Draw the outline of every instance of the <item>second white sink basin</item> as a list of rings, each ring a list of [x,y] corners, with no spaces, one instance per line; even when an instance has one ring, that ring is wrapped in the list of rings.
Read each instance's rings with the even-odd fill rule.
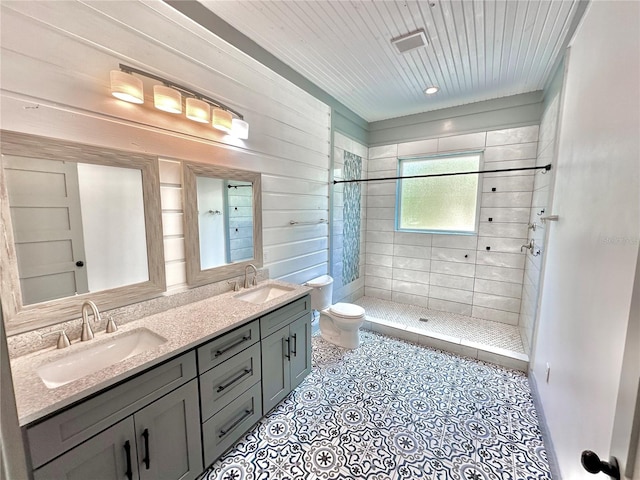
[[[286,287],[279,285],[266,285],[235,295],[235,298],[255,304],[262,304],[279,297],[292,291],[293,291],[293,288]]]
[[[130,358],[138,354],[161,345],[168,340],[146,329],[142,328],[110,337],[77,351],[71,352],[59,359],[40,366],[36,371],[47,387],[53,389],[89,375],[125,359]]]

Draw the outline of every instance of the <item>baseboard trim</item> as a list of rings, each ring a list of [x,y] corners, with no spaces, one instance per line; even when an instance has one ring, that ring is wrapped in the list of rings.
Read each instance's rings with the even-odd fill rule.
[[[557,457],[546,419],[536,379],[533,370],[529,369],[528,379],[532,395],[533,402],[536,409],[539,424],[546,452],[550,470],[553,480],[562,480]]]

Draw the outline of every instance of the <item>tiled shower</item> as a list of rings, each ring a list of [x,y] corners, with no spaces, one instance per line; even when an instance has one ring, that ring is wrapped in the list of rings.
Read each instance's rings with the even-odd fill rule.
[[[332,248],[331,275],[335,278],[334,301],[354,301],[366,297],[504,324],[520,331],[525,353],[530,350],[544,240],[544,227],[537,221],[535,231],[531,225],[549,202],[548,193],[553,174],[541,174],[541,170],[485,174],[481,184],[479,229],[477,235],[427,234],[395,231],[395,181],[361,183],[359,202],[360,218],[354,213],[358,210],[358,196],[350,183],[334,185],[332,195]],[[450,136],[368,148],[338,133],[334,137],[333,173],[336,180],[351,179],[353,158],[361,157],[361,178],[392,177],[397,175],[398,158],[483,150],[483,170],[541,166],[551,162],[553,148],[552,125],[558,112],[551,100],[540,127],[536,125]],[[360,220],[360,239],[359,252],[352,243],[355,220]],[[522,249],[532,238],[536,246],[532,251]],[[357,257],[360,271],[345,269],[345,265],[354,265]],[[542,129],[544,144],[539,156],[539,134]]]

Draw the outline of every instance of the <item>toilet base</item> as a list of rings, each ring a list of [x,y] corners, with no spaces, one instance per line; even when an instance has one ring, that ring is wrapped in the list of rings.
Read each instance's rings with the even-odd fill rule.
[[[360,342],[359,335],[359,328],[363,322],[361,322],[355,325],[350,325],[351,328],[343,330],[336,327],[332,319],[327,317],[325,314],[321,314],[319,324],[321,337],[330,343],[331,343],[337,346],[348,349],[354,349],[358,348]]]

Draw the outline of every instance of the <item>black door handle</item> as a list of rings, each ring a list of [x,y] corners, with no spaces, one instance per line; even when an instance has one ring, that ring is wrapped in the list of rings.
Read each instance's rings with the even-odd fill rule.
[[[132,480],[133,478],[132,466],[131,459],[131,446],[129,441],[127,440],[124,445],[124,447],[126,458],[126,466],[127,470],[126,470],[125,474],[128,480]]]
[[[145,429],[142,434],[144,440],[145,450],[145,457],[143,458],[143,462],[145,465],[145,467],[148,471],[150,467],[150,459],[149,438],[149,433],[148,429]]]
[[[589,450],[584,450],[581,455],[581,463],[585,470],[590,473],[595,474],[602,472],[616,480],[620,480],[620,472],[618,462],[614,456],[610,458],[609,462],[602,461],[597,454]]]

